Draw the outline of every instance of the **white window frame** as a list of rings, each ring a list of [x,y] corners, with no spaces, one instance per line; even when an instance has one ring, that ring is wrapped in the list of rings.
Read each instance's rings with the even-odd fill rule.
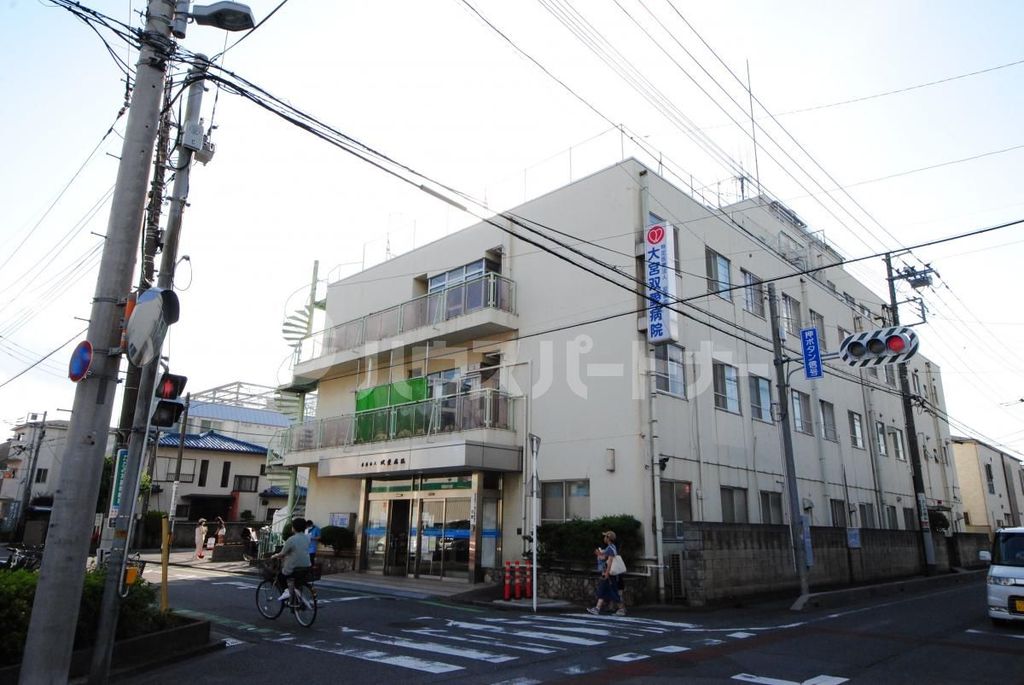
[[[813,310],[810,310],[810,320],[811,326],[817,330],[818,336],[818,342],[820,350],[824,352],[828,350],[827,338],[825,334],[826,329],[823,315]]]
[[[832,442],[838,442],[838,435],[835,414],[835,409],[833,403],[823,400],[819,400],[819,415],[822,427],[822,434],[825,439]]]
[[[737,367],[713,360],[714,398],[716,408],[730,413],[741,414],[739,383],[739,372]]]
[[[590,519],[590,483],[588,479],[566,479],[568,480],[541,481],[541,522],[564,522],[575,518]],[[559,511],[553,511],[554,503],[548,496],[548,491],[553,491],[557,485],[561,493],[558,497]],[[574,498],[580,500],[575,507],[570,500]],[[576,488],[576,495],[571,491]]]
[[[878,450],[879,456],[886,457],[888,456],[888,452],[886,436],[886,428],[884,423],[880,421],[874,421],[875,431],[875,435],[876,449]]]
[[[784,293],[782,297],[782,312],[784,327],[787,332],[798,337],[802,326],[801,305],[800,301]]]
[[[850,430],[851,444],[854,448],[865,449],[865,445],[863,427],[863,417],[858,413],[851,410],[848,413],[848,419]]]
[[[655,367],[656,389],[660,392],[682,398],[686,398],[686,382],[684,358],[684,348],[678,345],[670,343],[665,343],[655,347]]]
[[[728,301],[732,301],[731,280],[731,263],[729,259],[709,247],[706,247],[706,262],[708,291]]]
[[[814,435],[813,426],[813,421],[810,408],[810,396],[807,394],[795,389],[791,389],[791,400],[793,420],[793,428],[798,432],[809,435]]]
[[[764,294],[764,287],[760,278],[745,269],[741,269],[741,273],[744,287],[744,309],[748,312],[763,319],[765,318]]]
[[[907,453],[903,438],[903,431],[899,429],[894,428],[889,430],[891,432],[894,450],[894,455],[897,460],[903,461],[907,461]]]
[[[773,423],[771,411],[771,385],[769,379],[753,375],[749,376],[750,390],[751,415],[754,419],[768,423]]]
[[[720,492],[722,511],[722,523],[749,523],[749,513],[747,503],[747,489],[743,488],[728,486],[720,486]],[[732,514],[727,518],[727,512]],[[738,508],[743,511],[737,511]]]

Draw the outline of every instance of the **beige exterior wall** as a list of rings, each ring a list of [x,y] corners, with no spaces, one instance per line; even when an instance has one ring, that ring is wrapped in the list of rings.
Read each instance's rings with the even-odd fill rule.
[[[642,187],[647,187],[648,210],[679,229],[679,345],[684,349],[686,397],[655,394],[657,456],[669,458],[660,478],[692,484],[691,519],[722,521],[721,487],[745,488],[749,522],[761,523],[760,491],[779,493],[786,502],[779,426],[751,418],[750,375],[770,379],[773,402],[777,402],[767,301],[764,318],[745,310],[743,289],[733,291],[729,299],[708,293],[705,248],[730,259],[732,284],[742,284],[741,268],[765,280],[798,271],[797,251],[805,268],[830,263],[829,251],[779,214],[753,200],[719,211],[710,211],[632,159],[511,210],[512,215],[576,236],[567,240],[628,274],[619,276],[588,262],[588,267],[636,289],[627,276],[637,275],[636,244],[642,237]],[[516,282],[516,329],[485,340],[482,348],[502,353],[501,387],[521,397],[516,410],[516,440],[526,451],[528,432],[541,436],[540,481],[589,480],[589,517],[629,512],[645,525],[647,554],[654,554],[652,472],[645,331],[639,323],[642,298],[571,265],[525,241],[483,222],[329,286],[326,315],[332,326],[396,305],[424,293],[426,278],[500,250],[502,275]],[[898,388],[881,373],[877,378],[832,360],[823,379],[808,382],[798,370],[791,375],[792,388],[810,396],[813,435],[793,432],[799,495],[814,525],[832,525],[829,500],[843,500],[856,511],[851,525],[861,525],[859,506],[872,506],[877,527],[886,527],[885,507],[895,507],[898,528],[906,529],[903,508],[915,506],[909,452]],[[824,350],[839,348],[839,326],[848,332],[881,326],[868,316],[881,316],[883,299],[839,267],[816,279],[806,274],[777,281],[778,292],[799,300],[803,326],[810,326],[811,309],[824,316]],[[422,368],[423,351],[402,349],[397,356],[368,354],[355,365],[321,368],[304,358],[303,376],[319,373],[318,417],[335,417],[354,410],[354,392]],[[948,426],[934,415],[915,411],[929,506],[950,506],[955,520],[961,508],[959,484],[950,460]],[[503,531],[506,558],[513,558],[522,548],[515,530],[526,525],[522,473],[505,473]],[[360,479],[311,476],[309,508],[319,515],[358,500]],[[716,409],[712,369],[715,361],[738,369],[739,413]],[[940,370],[921,353],[907,365],[919,391],[944,410]],[[824,438],[819,401],[834,406],[836,436]],[[862,417],[864,447],[852,445],[848,415],[851,410]],[[326,456],[311,450],[288,454],[288,464],[313,465]],[[482,350],[477,346],[445,363],[466,370]],[[799,339],[791,334],[786,340],[787,356],[800,357]],[[878,450],[874,436],[876,421],[885,431],[885,455]],[[901,434],[904,459],[897,458],[894,442]],[[430,371],[444,367],[433,351]],[[526,228],[512,226],[519,235],[535,238]],[[581,261],[565,248],[554,247],[562,255]],[[786,247],[790,262],[775,250]]]
[[[1024,482],[1021,475],[1024,469],[1020,460],[997,450],[983,442],[967,438],[954,438],[953,443],[957,473],[963,488],[964,511],[970,521],[969,532],[984,532],[990,534],[1001,527],[1022,525],[1021,514],[1024,509]]]

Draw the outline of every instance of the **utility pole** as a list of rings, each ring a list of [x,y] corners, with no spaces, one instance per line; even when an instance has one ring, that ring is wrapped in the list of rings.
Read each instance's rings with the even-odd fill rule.
[[[926,575],[934,575],[936,571],[936,563],[920,457],[920,449],[915,425],[906,363],[902,362],[897,365],[905,426],[910,454],[914,490],[918,513]],[[890,310],[893,326],[899,326],[899,315],[895,284],[896,277],[893,272],[892,263],[892,252],[885,255],[890,302]]]
[[[154,178],[150,186],[142,253],[142,263],[138,284],[138,293],[151,287],[154,276],[154,262],[158,246],[160,229],[159,224],[163,203],[171,123],[171,79],[166,79],[164,89],[162,111],[153,167]],[[117,432],[117,438],[114,453],[127,447],[131,430],[141,368],[130,364],[127,369],[123,392],[121,412]]]
[[[158,354],[142,368],[121,493],[122,507],[119,511],[109,559],[89,682],[99,684],[107,682],[117,623],[120,588],[124,570],[126,554],[142,470],[142,457],[149,432],[150,414],[161,358]],[[203,140],[200,134],[198,141],[189,141],[188,135],[199,127],[200,110],[204,88],[204,76],[209,64],[204,56],[199,55],[197,63],[188,73],[187,80],[189,87],[185,118],[179,137],[176,170],[157,286],[165,290],[172,290],[182,216],[189,185],[189,171],[195,146],[202,150]]]
[[[177,493],[180,482],[180,472],[183,455],[190,405],[190,392],[186,396],[184,411],[179,424],[179,439],[174,477],[170,499],[169,508],[170,532],[173,540],[173,535],[176,518]]]
[[[803,526],[795,467],[792,436],[789,414],[789,394],[787,376],[785,367],[786,361],[781,341],[777,295],[774,283],[768,283],[769,308],[774,359],[779,400],[779,412],[782,431],[786,484],[789,506],[791,535],[794,555],[794,561],[799,579],[801,595],[793,609],[800,608],[809,596],[809,587],[806,558],[806,552],[803,542]]]
[[[24,539],[25,524],[27,520],[28,507],[31,500],[31,493],[36,467],[41,446],[46,430],[46,424],[47,412],[43,412],[42,424],[37,424],[33,436],[33,446],[29,461],[28,468],[25,474],[25,483],[20,512],[19,513],[19,525],[22,535],[22,539]]]
[[[86,337],[97,351],[89,374],[77,384],[59,484],[55,496],[20,672],[20,683],[27,685],[55,685],[67,681],[97,497],[120,362],[124,299],[130,288],[143,217],[143,208],[156,135],[166,63],[175,45],[169,36],[175,7],[173,0],[149,0],[145,32],[139,34],[141,47],[104,247]]]

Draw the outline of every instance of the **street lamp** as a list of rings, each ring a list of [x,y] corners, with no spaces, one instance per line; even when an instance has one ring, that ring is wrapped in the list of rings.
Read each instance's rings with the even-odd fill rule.
[[[240,3],[224,0],[208,5],[198,5],[189,10],[190,0],[178,0],[175,9],[175,16],[171,29],[174,36],[179,39],[184,39],[187,21],[191,17],[197,24],[212,26],[229,31],[241,31],[251,29],[255,26],[254,15],[249,7]]]

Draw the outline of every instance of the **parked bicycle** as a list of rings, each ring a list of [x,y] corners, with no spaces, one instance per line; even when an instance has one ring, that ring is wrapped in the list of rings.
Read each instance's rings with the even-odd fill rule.
[[[27,546],[9,545],[7,548],[10,554],[4,563],[0,567],[9,570],[25,569],[26,570],[38,570],[41,564],[43,553],[43,546]]]
[[[313,584],[314,578],[313,569],[303,578],[295,578],[294,589],[289,590],[289,596],[284,599],[279,598],[288,587],[280,574],[280,564],[277,560],[261,559],[259,562],[264,579],[257,588],[256,601],[258,610],[265,618],[276,619],[286,608],[290,610],[299,624],[305,627],[311,626],[316,618],[318,609],[316,589]]]

